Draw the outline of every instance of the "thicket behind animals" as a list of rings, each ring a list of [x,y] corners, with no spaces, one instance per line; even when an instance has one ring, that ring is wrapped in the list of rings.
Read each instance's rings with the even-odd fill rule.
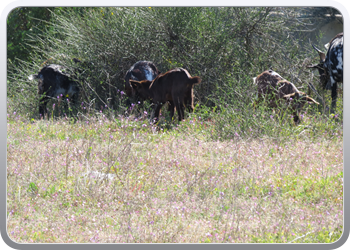
[[[16,111],[36,118],[38,101],[37,90],[37,83],[28,80],[27,76],[38,72],[44,64],[54,63],[66,66],[72,78],[79,80],[82,86],[80,106],[75,108],[81,111],[84,107],[94,112],[108,108],[118,115],[128,108],[124,103],[123,86],[125,73],[136,61],[143,60],[153,61],[162,73],[179,66],[187,69],[191,74],[202,77],[202,84],[195,87],[196,103],[200,103],[202,107],[223,110],[227,107],[239,110],[244,114],[251,113],[250,105],[256,94],[256,87],[252,83],[252,78],[270,67],[295,84],[301,91],[306,91],[307,86],[306,81],[311,81],[311,72],[304,66],[316,57],[306,37],[310,34],[306,31],[311,21],[297,18],[301,8],[277,8],[267,7],[255,8],[219,7],[179,7],[167,8],[142,7],[128,8],[120,7],[98,8],[83,8],[80,12],[67,8],[58,15],[54,13],[50,29],[44,30],[28,40],[33,48],[32,63],[22,62],[9,68],[8,87],[8,103],[16,107]],[[81,63],[73,63],[73,58],[79,59]],[[228,117],[223,117],[223,123],[228,122]],[[70,107],[69,112],[73,111]]]

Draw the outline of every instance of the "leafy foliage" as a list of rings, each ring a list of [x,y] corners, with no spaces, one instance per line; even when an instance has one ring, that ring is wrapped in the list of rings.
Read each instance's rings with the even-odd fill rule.
[[[243,131],[260,127],[262,131],[271,132],[271,126],[264,126],[269,123],[278,133],[289,119],[288,112],[279,117],[279,126],[272,125],[268,118],[272,112],[261,105],[256,111],[251,107],[256,95],[256,86],[252,84],[252,77],[271,67],[285,78],[295,83],[300,90],[307,92],[307,82],[313,81],[327,104],[328,99],[317,84],[317,80],[305,66],[317,57],[310,44],[305,42],[310,34],[299,30],[305,30],[310,23],[310,19],[298,19],[298,13],[303,13],[303,8],[256,7],[252,8],[224,7],[120,7],[96,8],[60,8],[50,12],[50,25],[39,33],[30,35],[27,40],[31,53],[28,60],[9,65],[8,92],[9,104],[18,107],[16,111],[37,118],[37,105],[36,84],[28,79],[29,75],[37,72],[45,64],[54,63],[62,65],[69,69],[69,74],[81,84],[81,99],[78,106],[52,110],[52,116],[74,115],[86,110],[93,114],[107,108],[115,116],[128,110],[123,93],[125,72],[138,60],[152,60],[162,72],[177,67],[184,67],[193,75],[199,75],[203,82],[194,88],[198,112],[210,109],[216,111],[212,118],[217,119],[218,137],[226,137],[226,131],[232,135],[233,127],[229,124],[240,124]],[[318,111],[323,112],[326,107],[310,107],[308,113],[315,115]],[[340,100],[336,114],[342,122],[342,105]],[[75,64],[74,57],[82,62]],[[254,114],[262,118],[257,120]]]

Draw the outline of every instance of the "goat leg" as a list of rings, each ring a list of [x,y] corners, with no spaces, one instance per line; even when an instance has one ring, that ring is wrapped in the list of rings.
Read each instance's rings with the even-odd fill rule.
[[[158,103],[159,104],[156,104],[154,111],[153,119],[155,118],[158,122],[159,120],[159,116],[161,108],[162,108],[162,104]]]
[[[337,84],[335,81],[335,84],[334,82],[331,91],[332,89],[331,99],[332,97],[331,108],[331,113],[334,114],[336,108],[337,94]]]

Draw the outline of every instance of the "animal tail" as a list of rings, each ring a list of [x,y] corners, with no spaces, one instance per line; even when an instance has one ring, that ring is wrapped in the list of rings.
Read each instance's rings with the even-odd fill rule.
[[[189,80],[192,85],[196,85],[201,83],[201,78],[197,76],[193,76],[195,77],[191,77]]]

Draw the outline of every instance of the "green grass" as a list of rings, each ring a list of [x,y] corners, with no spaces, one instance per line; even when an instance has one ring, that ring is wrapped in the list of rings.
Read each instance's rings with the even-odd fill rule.
[[[13,241],[23,243],[67,243],[71,242],[92,243],[176,243],[319,242],[326,243],[336,241],[343,229],[343,99],[340,93],[335,114],[328,114],[326,106],[330,106],[330,94],[319,87],[317,75],[305,68],[307,64],[316,63],[317,54],[307,42],[310,38],[318,45],[319,34],[300,33],[311,24],[306,20],[300,23],[294,17],[306,9],[283,7],[167,8],[89,7],[85,8],[62,8],[52,14],[46,30],[26,41],[33,45],[28,61],[8,61],[7,98],[7,231]],[[185,67],[192,76],[201,76],[202,82],[194,88],[195,111],[179,124],[176,114],[173,121],[163,108],[159,123],[151,124],[149,119],[154,107],[149,102],[129,107],[123,90],[125,73],[138,60],[152,60],[163,73],[175,67]],[[257,87],[251,79],[270,67],[294,84],[302,91],[307,91],[306,81],[312,82],[327,105],[305,105],[300,114],[302,122],[296,127],[291,116],[291,110],[282,103],[279,109],[272,110],[263,102],[255,105]],[[29,75],[36,73],[46,64],[55,63],[74,70],[69,72],[71,79],[79,82],[81,93],[76,105],[64,98],[52,98],[47,105],[48,115],[43,120],[38,114],[37,82],[28,80]],[[80,64],[75,64],[72,58],[79,58]]]
[[[179,124],[161,120],[157,127],[149,124],[147,120],[130,118],[105,119],[95,118],[72,122],[66,119],[51,121],[28,121],[20,117],[9,117],[8,122],[7,157],[7,203],[9,236],[16,242],[174,242],[208,243],[235,242],[273,242],[285,243],[318,242],[327,243],[336,241],[341,236],[343,221],[343,156],[341,127],[329,135],[310,137],[313,132],[306,123],[313,119],[307,115],[300,126],[289,125],[289,129],[302,131],[298,135],[281,134],[277,137],[257,136],[255,131],[230,138],[219,138],[218,120],[225,118],[212,116],[204,120],[198,111]],[[113,179],[98,179],[83,173],[111,174]],[[232,131],[238,128],[231,124]],[[313,126],[320,126],[317,121]]]

